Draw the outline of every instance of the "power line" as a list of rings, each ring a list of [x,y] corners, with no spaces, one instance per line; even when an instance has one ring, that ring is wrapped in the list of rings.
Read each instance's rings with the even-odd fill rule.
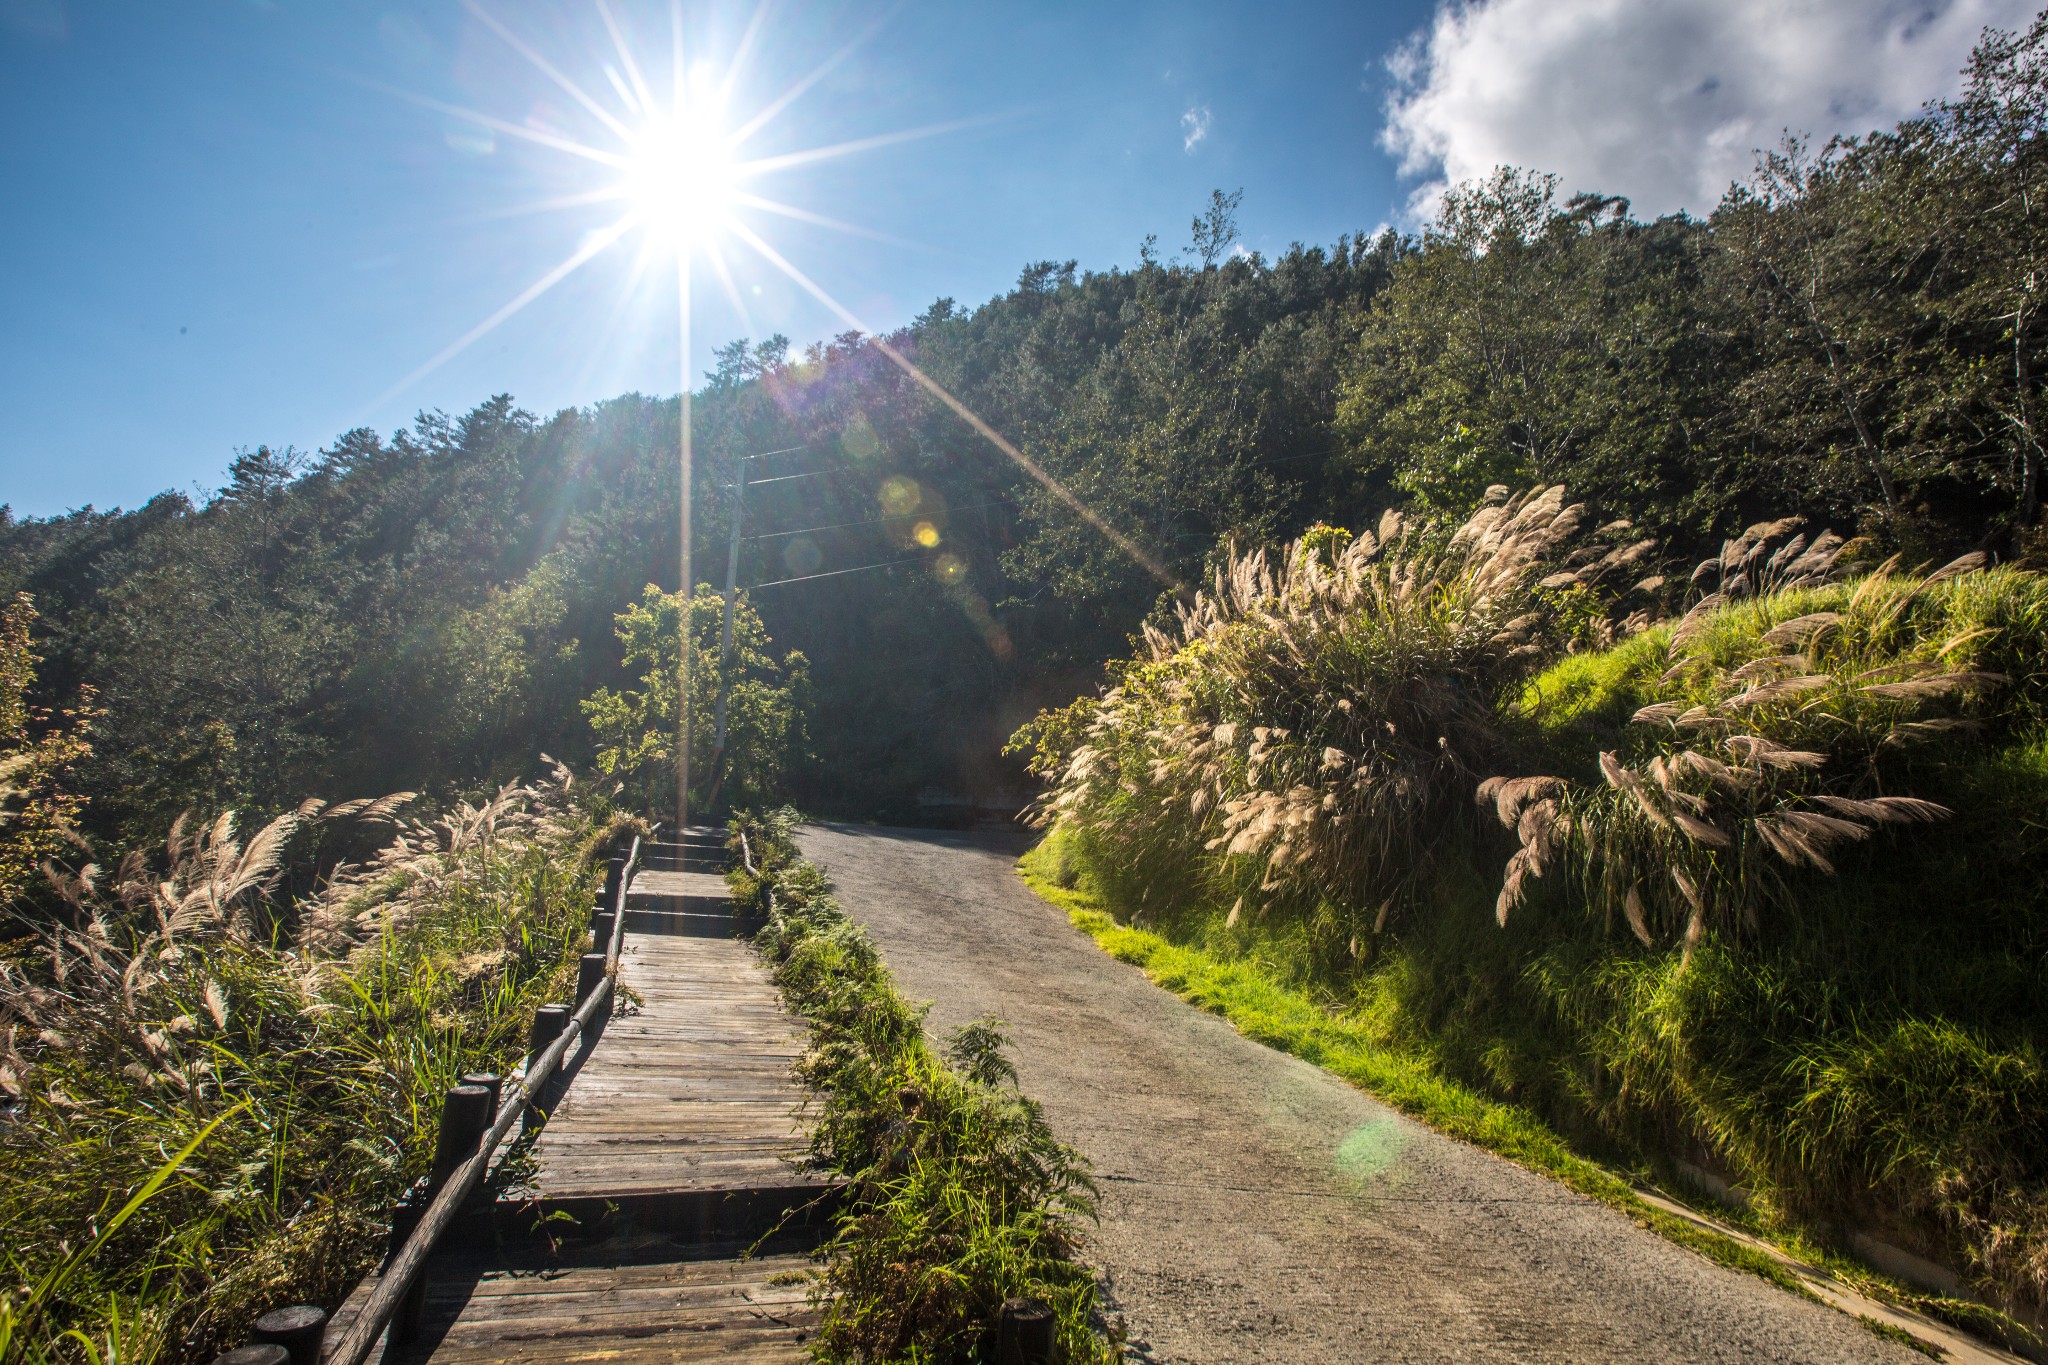
[[[757,534],[743,538],[750,542],[817,532],[866,526],[878,526],[900,521],[916,520],[921,513],[913,512],[887,517]],[[949,515],[1012,505],[1006,500],[995,500],[963,507],[941,509],[941,515]]]
[[[854,467],[850,466],[838,466],[807,472],[747,481],[746,486],[751,487],[772,483],[802,479],[840,472]]]
[[[750,585],[749,590],[813,580],[878,569],[925,562],[936,556],[920,555],[849,568],[799,576]]]

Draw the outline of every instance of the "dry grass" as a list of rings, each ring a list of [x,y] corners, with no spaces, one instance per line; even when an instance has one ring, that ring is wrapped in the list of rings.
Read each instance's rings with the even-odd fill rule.
[[[466,1069],[504,1069],[519,1053],[532,1007],[557,993],[574,962],[593,874],[570,864],[591,820],[561,782],[508,789],[430,820],[400,820],[408,796],[299,808],[243,838],[232,815],[177,821],[159,853],[131,852],[110,877],[91,865],[57,879],[76,917],[0,960],[0,1078],[14,1102],[0,1135],[0,1227],[13,1291],[0,1304],[0,1361],[204,1359],[262,1311],[289,1301],[330,1302],[375,1253],[383,1211],[425,1166],[439,1094]],[[294,851],[340,819],[383,826],[391,837],[367,862],[335,869],[315,895],[286,906],[272,895]],[[140,1191],[149,1194],[86,1259],[76,1254]]]
[[[1076,827],[1148,869],[1174,862],[1229,866],[1243,883],[1240,909],[1255,913],[1274,902],[1338,904],[1365,910],[1358,932],[1381,929],[1429,883],[1439,850],[1436,832],[1504,751],[1500,703],[1547,653],[1545,601],[1629,573],[1649,553],[1649,542],[1583,546],[1576,569],[1562,564],[1583,538],[1584,509],[1566,505],[1561,487],[1500,498],[1456,529],[1411,524],[1390,512],[1368,533],[1321,531],[1294,542],[1275,560],[1262,551],[1233,556],[1182,611],[1175,635],[1147,627],[1145,655],[1121,671],[1113,688],[1028,732],[1036,769],[1052,781],[1040,816]]]
[[[1826,594],[1833,607],[1805,611],[1814,574],[1757,602],[1748,617],[1761,628],[1735,635],[1714,613],[1731,609],[1725,586],[1651,638],[1663,646],[1668,667],[1645,687],[1622,745],[1597,753],[1597,783],[1546,776],[1489,779],[1477,788],[1477,801],[1516,834],[1520,847],[1509,860],[1495,911],[1503,924],[1535,878],[1568,866],[1578,888],[1611,919],[1620,918],[1645,945],[1675,932],[1689,955],[1711,925],[1755,931],[1760,916],[1788,908],[1799,898],[1798,870],[1833,874],[1840,851],[1884,828],[1944,821],[1952,811],[1903,789],[1916,751],[1981,730],[2013,678],[1980,664],[2000,629],[1954,608],[1975,596],[1969,577],[1985,574],[1980,555],[1929,574],[1902,575],[1889,563],[1850,588]],[[1738,555],[1733,578],[1795,576],[1815,555],[1791,556],[1798,540],[1745,571]]]

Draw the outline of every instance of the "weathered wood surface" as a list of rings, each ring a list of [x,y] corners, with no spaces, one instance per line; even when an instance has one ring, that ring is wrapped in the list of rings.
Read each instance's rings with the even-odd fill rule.
[[[671,871],[654,869],[637,871],[629,888],[629,903],[658,898],[691,898],[722,906],[728,903],[728,890],[723,875],[705,871]]]
[[[436,1257],[421,1336],[384,1354],[383,1365],[480,1365],[484,1362],[620,1362],[627,1365],[718,1360],[743,1365],[791,1365],[806,1358],[802,1343],[817,1320],[801,1278],[810,1260],[795,1253],[739,1259],[737,1245],[722,1259],[643,1260],[650,1248],[630,1248],[613,1257],[582,1257],[568,1264],[511,1267],[485,1254]]]
[[[524,1189],[507,1191],[486,1219],[489,1230],[432,1260],[423,1334],[384,1353],[386,1364],[552,1361],[792,1363],[805,1358],[802,1341],[815,1318],[797,1275],[810,1263],[801,1255],[765,1254],[741,1260],[753,1238],[781,1222],[784,1253],[810,1235],[803,1210],[820,1210],[828,1182],[790,1165],[805,1143],[796,1112],[804,1096],[789,1072],[804,1042],[802,1028],[785,1011],[765,969],[735,929],[723,879],[714,873],[659,871],[637,873],[628,899],[650,918],[699,920],[709,928],[634,933],[630,913],[617,981],[640,1001],[630,1013],[613,1016],[571,1071],[567,1090],[533,1145],[534,1174]],[[337,1313],[332,1342],[365,1301],[373,1279]],[[722,1248],[706,1239],[744,1235]],[[573,1221],[545,1222],[547,1209]]]
[[[794,1186],[817,1182],[792,1170],[787,1160],[804,1145],[795,1112],[803,1096],[789,1072],[803,1045],[800,1027],[783,1011],[777,991],[748,944],[736,938],[629,935],[620,965],[620,981],[642,1000],[637,1012],[611,1019],[536,1143],[537,1192],[544,1200]]]

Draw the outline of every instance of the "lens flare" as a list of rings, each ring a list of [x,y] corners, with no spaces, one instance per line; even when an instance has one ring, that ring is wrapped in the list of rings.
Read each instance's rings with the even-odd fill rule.
[[[907,476],[890,476],[882,482],[878,491],[878,500],[885,514],[890,517],[900,517],[907,516],[918,509],[922,501],[922,491],[916,481]]]

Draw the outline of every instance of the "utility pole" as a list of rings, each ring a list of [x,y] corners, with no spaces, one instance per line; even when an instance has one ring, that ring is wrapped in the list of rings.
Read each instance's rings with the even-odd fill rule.
[[[693,468],[692,395],[690,381],[690,271],[686,252],[679,252],[677,261],[681,331],[681,379],[679,403],[680,435],[680,564],[681,615],[679,645],[677,777],[677,841],[684,841],[688,830],[690,766],[690,665],[691,607],[694,591],[692,576],[692,482]]]
[[[715,802],[724,771],[736,601],[738,563],[743,537],[745,489],[747,485],[748,462],[755,459],[792,454],[807,450],[804,445],[741,455],[736,462],[732,491],[733,503],[724,598],[719,689],[716,702],[712,790],[710,799]]]
[[[736,463],[732,487],[733,500],[727,569],[725,585],[721,649],[720,684],[715,711],[714,762],[716,771],[722,774],[726,740],[730,674],[733,645],[737,571],[741,546],[747,463],[754,456],[742,456]]]

